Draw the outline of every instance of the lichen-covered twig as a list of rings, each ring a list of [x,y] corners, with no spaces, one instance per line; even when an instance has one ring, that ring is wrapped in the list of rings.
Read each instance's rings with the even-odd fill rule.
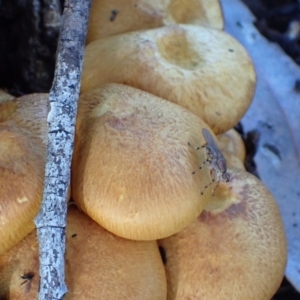
[[[79,94],[82,63],[90,5],[91,0],[66,0],[64,10],[60,35],[58,43],[55,74],[54,79],[49,98],[48,129],[48,141],[47,160],[45,174],[43,199],[39,213],[35,219],[39,241],[40,277],[40,282],[39,299],[47,300],[54,299],[62,299],[67,291],[64,273],[65,234],[67,203],[67,197],[70,180],[70,170],[74,139],[77,104]]]

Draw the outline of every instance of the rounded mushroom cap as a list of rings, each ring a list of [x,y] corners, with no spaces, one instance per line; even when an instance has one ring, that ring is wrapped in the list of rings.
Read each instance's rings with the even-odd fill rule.
[[[64,299],[80,300],[85,299],[129,299],[166,300],[166,277],[156,241],[144,242],[130,241],[117,237],[105,230],[73,206],[68,209],[66,240],[67,238],[66,259],[66,283],[69,290]],[[0,298],[9,297],[10,300],[17,300],[22,299],[27,300],[37,299],[39,280],[38,242],[35,230],[18,244],[0,257]],[[21,285],[25,281],[19,277],[29,272],[33,275],[32,280]]]
[[[203,119],[213,130],[217,134],[227,131],[237,123],[246,111],[251,102],[255,85],[255,74],[252,63],[245,49],[231,36],[221,31],[192,25],[174,25],[155,29],[118,35],[95,41],[87,46],[85,52],[81,87],[81,91],[84,92],[103,83],[123,83],[140,89],[185,107]]]
[[[227,183],[220,183],[219,188],[215,191],[216,195],[195,222],[174,236],[159,241],[160,245],[164,248],[167,260],[166,267],[168,286],[168,299],[182,299],[221,300],[225,299],[240,300],[265,300],[270,299],[281,283],[284,273],[286,261],[286,240],[281,217],[275,201],[265,186],[254,176],[244,171],[230,169],[231,181]]]
[[[0,125],[0,188],[1,192],[0,201],[0,254],[6,251],[21,240],[25,236],[34,229],[33,219],[38,211],[42,195],[44,173],[45,161],[45,149],[35,141],[31,141],[32,137],[25,132],[16,128]]]
[[[0,114],[1,118],[0,127],[0,188],[1,192],[0,199],[0,254],[2,254],[20,241],[30,232],[35,228],[33,220],[38,211],[40,205],[42,194],[46,155],[46,146],[43,142],[40,135],[45,129],[46,125],[46,108],[47,94],[41,94],[21,97],[12,101],[8,101],[0,104]],[[33,97],[40,109],[45,111],[43,115],[30,114],[24,110],[23,101],[30,105],[27,100]]]
[[[224,25],[221,7],[219,1],[215,0],[127,0],[94,0],[92,3],[89,24],[87,39],[87,43],[108,36],[137,30],[155,28],[178,23],[191,24],[215,28],[221,30]]]
[[[168,236],[179,231],[193,221],[203,209],[209,197],[205,195],[200,197],[200,193],[209,179],[209,170],[203,170],[192,174],[206,158],[204,149],[197,151],[191,146],[202,146],[205,142],[200,129],[208,126],[202,120],[182,107],[147,93],[125,85],[111,84],[90,91],[81,95],[79,108],[72,168],[72,197],[79,207],[101,225],[115,234],[129,239],[142,240],[153,240]]]

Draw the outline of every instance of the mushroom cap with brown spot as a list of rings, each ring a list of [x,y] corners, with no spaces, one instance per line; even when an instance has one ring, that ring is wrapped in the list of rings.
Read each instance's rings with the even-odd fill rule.
[[[220,183],[219,188],[215,190],[216,195],[195,222],[174,236],[158,241],[165,251],[167,262],[165,266],[167,275],[169,300],[180,299],[222,300],[226,299],[237,300],[269,300],[279,287],[284,275],[286,260],[286,240],[281,217],[275,201],[265,186],[254,176],[244,171],[230,169],[231,181],[227,183]]]
[[[242,117],[250,105],[254,91],[255,83],[255,74],[252,63],[245,49],[234,38],[222,31],[191,25],[172,25],[161,28],[118,35],[95,41],[87,46],[85,52],[81,88],[82,93],[103,83],[121,83],[135,87],[185,107],[203,119],[212,129],[217,134],[223,133],[233,127]]]
[[[80,300],[85,299],[125,299],[166,300],[166,277],[156,241],[142,242],[126,240],[113,235],[104,229],[72,205],[68,210],[66,240],[66,283],[69,290],[64,299]],[[39,284],[38,242],[35,230],[9,251],[0,256],[0,298],[14,300],[28,300],[37,299]],[[28,282],[20,285],[25,281],[19,277],[29,272],[33,274],[29,292],[26,292]]]
[[[7,101],[0,104],[0,114],[1,118],[0,127],[0,188],[1,192],[0,199],[0,254],[2,254],[20,241],[30,232],[35,228],[33,220],[38,211],[42,196],[46,154],[46,146],[42,139],[41,133],[45,130],[46,124],[46,108],[47,94],[41,94],[39,95],[31,95],[18,98],[12,101]],[[27,104],[30,111],[30,106],[32,99],[29,97],[34,97],[36,105],[44,112],[39,115],[27,113]]]
[[[89,24],[87,39],[87,43],[108,36],[128,32],[144,29],[150,29],[178,23],[187,24],[191,24],[215,28],[220,30],[223,29],[224,24],[221,7],[218,0],[129,0],[94,0],[92,3]]]
[[[124,238],[140,240],[153,240],[171,235],[185,227],[195,219],[206,204],[208,196],[198,197],[210,177],[208,170],[202,170],[193,175],[193,173],[206,158],[204,149],[197,151],[187,143],[196,146],[202,146],[205,142],[201,132],[201,128],[208,127],[201,119],[187,110],[177,105],[145,92],[128,86],[117,84],[110,84],[90,91],[81,95],[79,106],[75,144],[72,167],[72,197],[79,207],[106,229]]]

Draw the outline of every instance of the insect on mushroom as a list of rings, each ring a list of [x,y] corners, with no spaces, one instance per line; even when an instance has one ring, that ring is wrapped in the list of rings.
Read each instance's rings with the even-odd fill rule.
[[[193,147],[197,150],[201,150],[199,149],[205,148],[207,153],[207,158],[199,167],[199,169],[202,169],[204,165],[208,165],[210,168],[210,172],[212,177],[212,181],[204,187],[201,193],[203,196],[204,191],[212,184],[217,180],[217,184],[212,191],[212,195],[214,196],[214,192],[218,186],[220,181],[225,182],[230,182],[230,175],[227,171],[226,161],[220,149],[216,143],[214,139],[210,133],[206,128],[202,128],[202,133],[205,139],[206,143],[201,147]],[[194,174],[198,171],[193,171],[192,174]],[[192,145],[188,142],[189,146]]]
[[[21,286],[25,284],[25,293],[29,293],[30,291],[31,286],[31,282],[34,276],[34,273],[32,272],[24,272],[24,274],[19,277],[24,280],[20,285],[21,285]]]

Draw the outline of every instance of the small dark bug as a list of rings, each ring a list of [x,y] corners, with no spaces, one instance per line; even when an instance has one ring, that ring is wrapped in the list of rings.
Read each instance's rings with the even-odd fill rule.
[[[20,285],[25,285],[25,293],[29,293],[30,291],[31,286],[31,282],[34,276],[34,273],[32,272],[24,272],[24,274],[19,277],[24,280]]]
[[[218,186],[220,181],[225,182],[230,182],[230,175],[227,171],[226,161],[220,149],[216,143],[214,139],[210,133],[206,128],[202,128],[202,133],[205,139],[206,143],[201,147],[195,147],[196,151],[203,148],[206,148],[207,158],[199,167],[199,169],[202,169],[204,165],[209,165],[210,169],[212,180],[208,185],[206,185],[201,193],[202,196],[206,188],[207,188],[217,180],[217,184],[212,191],[214,197],[214,192]],[[198,171],[194,171],[193,174],[194,174]],[[188,143],[190,146],[192,145]]]

